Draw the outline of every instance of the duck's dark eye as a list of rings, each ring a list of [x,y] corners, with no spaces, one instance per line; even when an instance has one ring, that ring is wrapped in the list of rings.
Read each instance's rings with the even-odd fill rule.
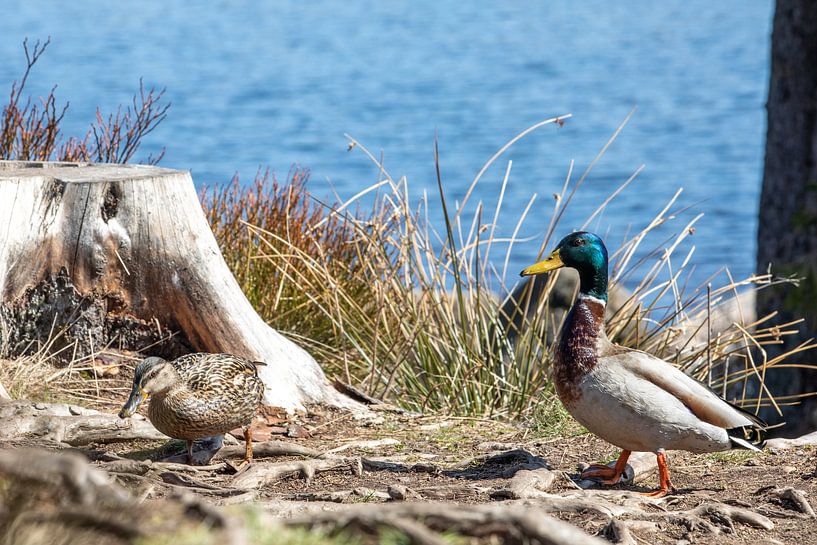
[[[573,246],[577,246],[575,247],[581,246],[585,244],[585,240],[580,238],[579,239],[575,239],[573,242]]]

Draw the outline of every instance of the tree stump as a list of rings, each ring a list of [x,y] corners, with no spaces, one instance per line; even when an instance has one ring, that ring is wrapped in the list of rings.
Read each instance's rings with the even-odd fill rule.
[[[46,346],[54,353],[62,349],[72,358],[110,347],[172,358],[191,351],[226,352],[267,363],[260,372],[266,386],[265,403],[289,409],[300,409],[308,402],[348,406],[350,401],[331,387],[313,357],[268,326],[252,308],[228,268],[206,220],[189,172],[137,165],[0,161],[0,335],[4,349],[14,356]]]

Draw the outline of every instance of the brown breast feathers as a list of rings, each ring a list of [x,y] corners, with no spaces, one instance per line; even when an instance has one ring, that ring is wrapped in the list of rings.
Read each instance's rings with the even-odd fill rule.
[[[597,360],[597,339],[603,325],[605,307],[603,301],[580,295],[567,316],[555,351],[554,372],[554,382],[557,393],[561,401],[567,405],[577,400],[581,395],[578,385],[582,378],[595,367]]]

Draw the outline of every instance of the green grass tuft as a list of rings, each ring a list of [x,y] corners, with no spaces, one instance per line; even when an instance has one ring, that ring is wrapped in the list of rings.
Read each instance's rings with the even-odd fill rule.
[[[579,436],[589,432],[570,415],[553,391],[548,390],[540,396],[540,400],[533,409],[529,418],[529,428],[533,437],[546,439]]]

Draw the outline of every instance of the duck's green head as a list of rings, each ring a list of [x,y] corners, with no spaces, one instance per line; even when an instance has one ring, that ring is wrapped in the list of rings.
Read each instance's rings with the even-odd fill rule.
[[[562,239],[553,252],[544,260],[523,270],[519,275],[524,276],[537,275],[567,266],[576,269],[580,276],[580,292],[607,301],[607,295],[608,254],[602,239],[591,232],[575,232]]]
[[[172,364],[160,357],[147,357],[135,367],[133,386],[129,398],[119,413],[119,418],[127,418],[133,415],[141,403],[147,399],[150,395],[167,391],[180,381],[179,376]]]

